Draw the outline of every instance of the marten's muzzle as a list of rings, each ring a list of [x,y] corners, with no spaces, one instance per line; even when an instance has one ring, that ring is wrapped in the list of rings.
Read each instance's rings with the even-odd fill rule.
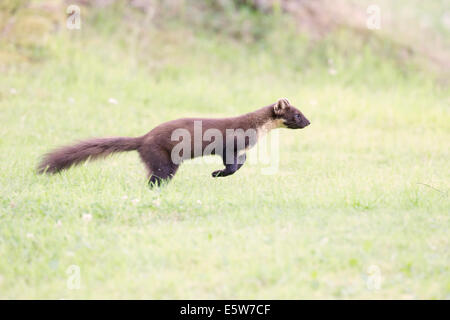
[[[310,125],[310,121],[307,119],[305,117],[301,124],[300,128],[302,129]]]

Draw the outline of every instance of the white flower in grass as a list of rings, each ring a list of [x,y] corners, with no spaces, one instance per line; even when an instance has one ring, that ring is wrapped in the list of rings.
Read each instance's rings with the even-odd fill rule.
[[[56,223],[56,227],[60,228],[62,225],[61,219],[60,221],[59,219]]]
[[[202,204],[201,200],[197,200],[197,202],[196,200],[197,204],[201,205]]]
[[[125,196],[122,196],[123,201],[124,200],[128,199],[128,196],[124,195]]]
[[[108,102],[111,104],[118,104],[118,102],[114,97],[113,99],[112,97],[108,99]]]
[[[333,68],[329,68],[328,73],[329,71],[329,74],[334,76],[335,75],[337,74],[337,70]]]
[[[134,204],[135,204],[139,203],[140,200],[136,198],[130,201]]]
[[[161,203],[161,200],[158,198],[152,201],[152,202],[154,206],[159,207]]]
[[[75,103],[75,99],[73,97],[69,97],[68,100],[68,102],[72,104]]]
[[[10,88],[10,94],[14,95],[17,94],[17,90],[14,88]]]
[[[28,239],[33,239],[34,238],[34,234],[30,233],[27,233],[26,236]]]
[[[92,219],[92,214],[83,214],[82,219],[84,222],[89,223]]]

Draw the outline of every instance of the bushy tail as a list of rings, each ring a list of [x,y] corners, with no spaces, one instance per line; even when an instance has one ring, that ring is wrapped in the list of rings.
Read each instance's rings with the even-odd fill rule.
[[[99,138],[82,141],[74,145],[61,147],[54,150],[43,156],[43,157],[37,168],[38,173],[56,173],[62,170],[70,168],[71,166],[80,164],[89,159],[95,159],[108,156],[112,153],[135,150],[139,148],[142,142],[142,137],[135,138],[117,137],[113,137],[111,138]]]

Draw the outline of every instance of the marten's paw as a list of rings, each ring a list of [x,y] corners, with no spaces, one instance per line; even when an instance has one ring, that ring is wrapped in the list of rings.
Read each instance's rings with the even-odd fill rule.
[[[213,178],[219,177],[223,177],[224,175],[224,171],[222,170],[217,170],[213,172],[211,173],[213,174],[211,174]]]

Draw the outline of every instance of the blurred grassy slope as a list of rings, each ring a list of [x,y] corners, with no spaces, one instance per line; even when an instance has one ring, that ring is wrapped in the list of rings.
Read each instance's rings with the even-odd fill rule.
[[[253,23],[245,35],[204,28],[204,24],[189,24],[176,18],[145,22],[145,14],[121,7],[87,8],[80,31],[70,31],[51,22],[36,43],[17,44],[19,35],[2,42],[4,57],[0,84],[0,158],[3,168],[0,174],[0,298],[368,298],[449,298],[448,212],[450,117],[448,88],[414,60],[398,60],[396,42],[355,36],[351,30],[336,30],[317,41],[297,32],[295,23],[284,16],[265,16],[244,8],[232,12],[236,19]],[[123,154],[48,178],[33,173],[37,158],[50,147],[88,136],[140,135],[163,121],[183,116],[221,116],[245,113],[285,95],[313,121],[306,131],[281,131],[280,169],[277,176],[260,176],[260,166],[247,165],[229,179],[215,180],[208,175],[221,164],[183,165],[172,183],[160,193],[147,190],[144,171],[136,154]],[[81,266],[81,290],[67,290],[67,268],[73,264]],[[367,290],[370,265],[380,267],[382,282],[380,290]],[[54,21],[65,20],[59,10]],[[82,216],[92,215],[90,222]],[[119,103],[107,102],[112,97]]]
[[[104,37],[119,33],[125,38],[139,37],[139,41],[147,44],[154,39],[147,33],[150,28],[164,36],[163,30],[171,25],[176,24],[181,28],[197,32],[206,30],[212,36],[224,35],[245,43],[259,42],[271,36],[273,27],[277,28],[283,35],[287,31],[286,39],[279,39],[283,42],[299,40],[298,35],[292,38],[294,29],[309,38],[308,47],[300,51],[316,59],[316,52],[309,52],[312,47],[329,46],[328,40],[332,39],[336,47],[336,33],[344,29],[348,37],[338,43],[337,51],[344,54],[368,47],[377,55],[400,63],[406,60],[410,62],[427,61],[438,68],[438,72],[447,75],[450,64],[450,10],[445,0],[429,2],[417,1],[377,1],[381,15],[381,30],[369,31],[366,26],[367,11],[370,1],[321,0],[313,1],[270,1],[246,0],[201,2],[189,0],[173,0],[165,2],[106,0],[78,1],[90,6],[82,6],[82,19],[88,29],[85,34],[91,35],[101,33]],[[0,6],[0,46],[3,56],[0,60],[0,65],[7,63],[9,58],[15,63],[15,58],[27,58],[33,61],[45,58],[47,41],[56,34],[65,33],[65,12],[67,4],[62,1],[6,0]],[[299,63],[308,64],[304,55]],[[282,29],[289,23],[289,30]]]

